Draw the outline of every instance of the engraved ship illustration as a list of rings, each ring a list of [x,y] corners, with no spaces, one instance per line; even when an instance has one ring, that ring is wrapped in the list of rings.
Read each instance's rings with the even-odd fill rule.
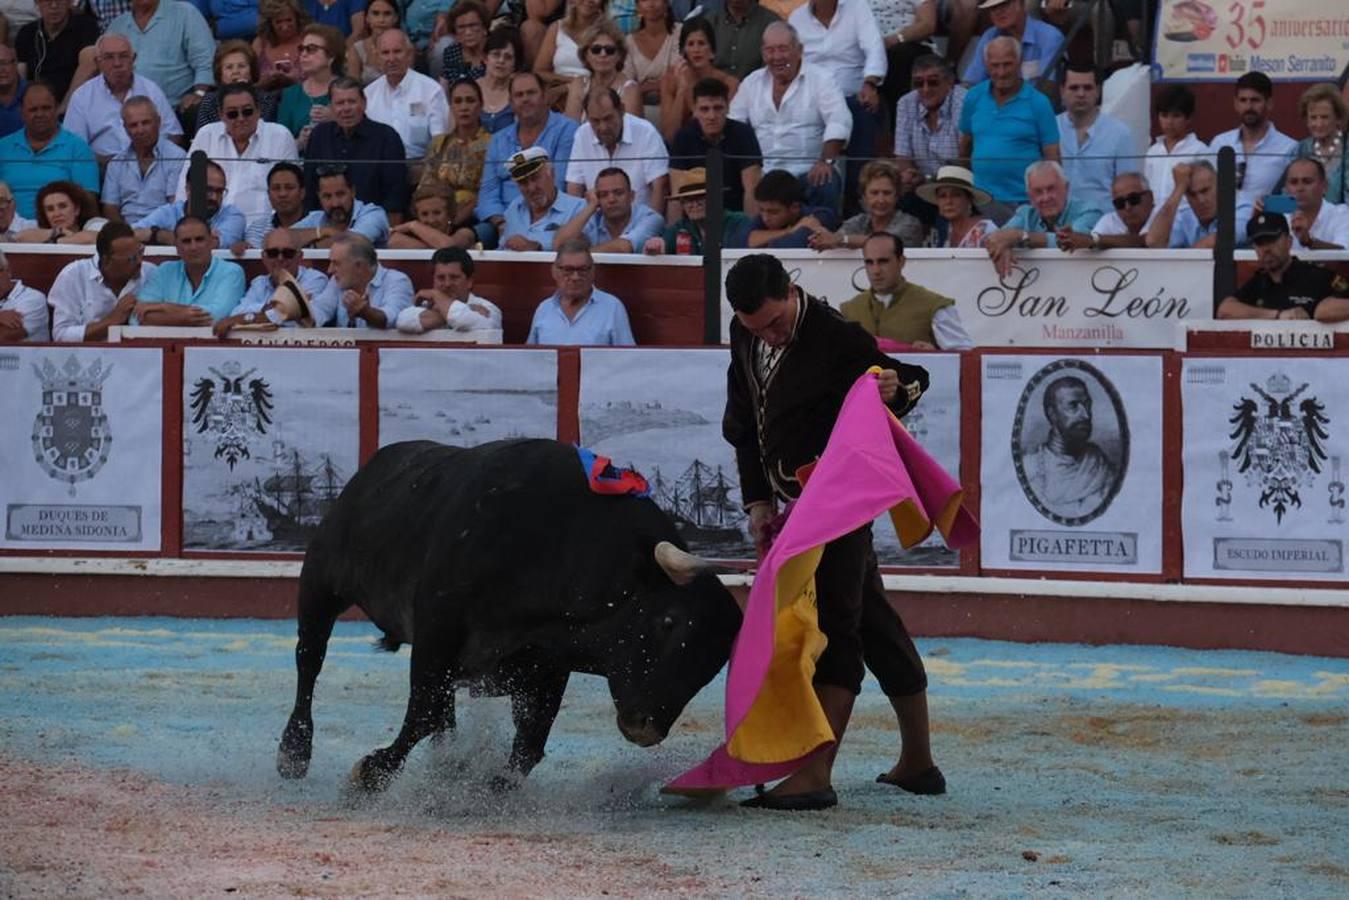
[[[695,458],[687,470],[674,481],[665,480],[658,468],[654,470],[651,488],[653,498],[673,519],[681,535],[687,542],[712,543],[743,540],[745,515],[730,498],[730,488],[720,466],[713,468]]]

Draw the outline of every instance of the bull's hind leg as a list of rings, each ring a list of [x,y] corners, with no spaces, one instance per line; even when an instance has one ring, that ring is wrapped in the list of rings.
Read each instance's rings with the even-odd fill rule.
[[[314,687],[325,658],[327,646],[336,619],[350,604],[343,602],[322,583],[309,564],[302,569],[297,613],[298,635],[296,650],[297,685],[295,705],[281,739],[277,757],[277,770],[284,778],[301,778],[306,775],[312,752],[313,725],[311,712]]]
[[[402,728],[393,743],[362,758],[353,769],[350,779],[353,787],[369,792],[382,791],[401,768],[410,752],[422,739],[442,731],[454,722],[454,677],[451,665],[456,653],[452,648],[438,647],[428,643],[413,644],[411,667],[411,685],[408,705]]]

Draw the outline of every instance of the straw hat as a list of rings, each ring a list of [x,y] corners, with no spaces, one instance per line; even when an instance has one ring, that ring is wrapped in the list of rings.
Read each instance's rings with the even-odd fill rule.
[[[674,186],[671,195],[672,199],[691,199],[705,196],[707,192],[706,175],[706,169],[701,167],[685,170],[673,169],[669,172]]]
[[[973,206],[977,208],[991,202],[991,195],[975,186],[973,176],[969,169],[957,166],[941,166],[938,171],[936,179],[922,184],[916,188],[915,192],[920,199],[933,204],[937,202],[937,190],[942,187],[954,187],[964,190],[971,198]]]
[[[280,270],[281,281],[274,290],[269,300],[284,317],[284,321],[295,321],[303,328],[315,327],[315,323],[307,295],[296,279],[288,271]],[[251,330],[255,331],[272,330],[278,327],[271,322],[266,320],[250,324],[235,325],[232,330]]]

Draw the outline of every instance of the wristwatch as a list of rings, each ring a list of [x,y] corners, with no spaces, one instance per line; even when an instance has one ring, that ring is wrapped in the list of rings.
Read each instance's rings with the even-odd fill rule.
[[[243,321],[247,324],[253,324],[256,320],[256,314],[251,312],[243,315]]]
[[[158,226],[151,226],[149,233],[149,244],[156,244],[158,239],[159,234],[162,229]]]

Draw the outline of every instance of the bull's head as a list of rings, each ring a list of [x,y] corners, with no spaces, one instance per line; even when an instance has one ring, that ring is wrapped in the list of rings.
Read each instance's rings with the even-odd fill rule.
[[[616,705],[618,728],[626,739],[641,746],[651,746],[663,740],[686,705],[725,665],[741,620],[740,610],[729,591],[718,581],[709,564],[665,541],[657,543],[640,568],[632,598],[618,614],[621,624],[606,668],[611,692]]]

